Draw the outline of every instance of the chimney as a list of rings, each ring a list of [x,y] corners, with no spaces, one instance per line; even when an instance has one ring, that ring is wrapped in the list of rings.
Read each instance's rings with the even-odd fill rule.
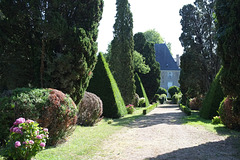
[[[180,67],[180,57],[178,53],[176,56],[176,62],[179,67]]]

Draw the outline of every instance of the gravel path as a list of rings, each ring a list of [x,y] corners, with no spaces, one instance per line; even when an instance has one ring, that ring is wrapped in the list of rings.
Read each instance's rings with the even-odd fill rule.
[[[152,160],[235,160],[240,159],[239,145],[240,139],[237,137],[221,136],[206,130],[202,127],[197,127],[181,124],[181,119],[184,115],[178,108],[176,105],[165,104],[155,109],[151,113],[138,119],[127,127],[125,127],[119,132],[111,136],[108,140],[103,142],[101,152],[97,153],[92,159],[97,160],[143,160],[147,159]]]

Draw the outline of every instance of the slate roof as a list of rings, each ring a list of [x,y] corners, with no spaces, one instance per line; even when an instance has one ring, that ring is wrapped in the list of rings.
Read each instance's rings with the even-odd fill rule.
[[[180,70],[180,69],[177,64],[174,60],[169,50],[166,45],[167,44],[155,44],[156,57],[156,61],[158,61],[160,65],[160,70]]]

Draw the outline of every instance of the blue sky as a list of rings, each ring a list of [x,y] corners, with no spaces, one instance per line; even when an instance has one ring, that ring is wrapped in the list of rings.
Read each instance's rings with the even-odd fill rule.
[[[133,30],[134,34],[138,32],[144,32],[150,29],[154,29],[159,32],[166,42],[170,42],[172,45],[172,52],[175,58],[175,54],[183,54],[183,49],[180,42],[179,43],[179,38],[182,32],[181,29],[181,23],[180,25],[181,16],[179,16],[179,11],[184,5],[195,2],[193,0],[128,0],[131,6],[131,10],[133,14],[133,23],[134,27]],[[109,43],[110,43],[113,38],[113,26],[115,22],[116,8],[115,4],[117,0],[104,0],[104,8],[102,20],[100,22],[98,40],[98,51],[105,52]]]

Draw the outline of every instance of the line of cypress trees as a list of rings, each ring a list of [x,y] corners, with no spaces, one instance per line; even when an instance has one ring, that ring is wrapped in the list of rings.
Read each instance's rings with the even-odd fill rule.
[[[125,104],[129,104],[133,103],[134,99],[135,91],[136,90],[134,77],[133,54],[134,48],[133,33],[132,28],[133,30],[133,21],[132,14],[130,10],[130,5],[128,1],[129,0],[117,0],[116,4],[117,8],[116,20],[114,26],[114,38],[111,45],[111,51],[110,62],[109,62],[112,73],[117,83],[124,100]]]

